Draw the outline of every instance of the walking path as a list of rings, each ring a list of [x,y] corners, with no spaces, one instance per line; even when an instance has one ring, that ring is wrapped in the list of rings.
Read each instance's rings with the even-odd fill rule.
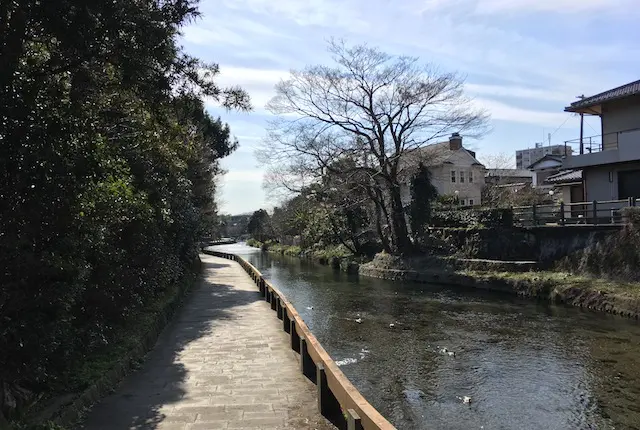
[[[318,412],[315,386],[301,374],[297,356],[290,348],[289,339],[268,303],[262,300],[256,287],[237,262],[202,254],[203,270],[199,284],[173,322],[164,332],[140,369],[126,379],[116,392],[104,399],[91,410],[82,428],[90,430],[111,429],[288,429],[334,429]]]

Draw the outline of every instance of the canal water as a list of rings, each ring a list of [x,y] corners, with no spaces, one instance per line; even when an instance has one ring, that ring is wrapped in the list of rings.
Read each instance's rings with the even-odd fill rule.
[[[296,258],[273,256],[242,244],[214,247],[214,249],[244,256],[289,298],[314,334],[365,398],[399,429],[640,429],[640,323],[618,317],[536,302],[498,293],[426,284],[399,283],[349,275]]]

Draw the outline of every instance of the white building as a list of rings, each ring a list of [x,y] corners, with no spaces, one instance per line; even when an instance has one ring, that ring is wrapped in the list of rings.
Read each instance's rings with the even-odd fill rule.
[[[566,150],[567,152],[566,156],[571,156],[572,152],[571,148],[564,145],[554,145],[542,146],[542,144],[536,144],[536,147],[522,150],[516,150],[516,169],[526,169],[533,164],[547,155],[551,155],[564,156]]]
[[[485,178],[486,170],[484,165],[477,160],[475,152],[462,147],[462,138],[458,133],[454,133],[447,141],[430,145],[417,149],[406,155],[401,164],[403,173],[406,179],[401,188],[402,200],[405,205],[409,204],[411,199],[410,190],[410,183],[414,170],[420,162],[427,166],[432,175],[432,182],[439,195],[457,196],[461,205],[475,206],[481,204],[482,191],[485,185]]]

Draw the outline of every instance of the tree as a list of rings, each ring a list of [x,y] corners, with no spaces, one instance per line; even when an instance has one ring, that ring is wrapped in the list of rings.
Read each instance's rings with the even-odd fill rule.
[[[189,270],[198,251],[198,240],[209,219],[215,216],[213,177],[219,172],[218,160],[236,148],[226,125],[207,116],[200,98],[207,96],[230,108],[249,109],[248,94],[237,88],[222,88],[213,80],[219,71],[216,64],[205,64],[183,52],[177,42],[181,26],[198,16],[195,0],[114,0],[110,2],[11,0],[0,2],[0,222],[0,384],[3,388],[0,416],[13,414],[24,392],[52,392],[85,388],[72,385],[71,366],[114,341],[117,328],[165,293]]]
[[[248,224],[248,231],[253,237],[259,241],[263,242],[270,239],[273,239],[274,235],[270,217],[268,213],[264,209],[260,209],[255,211],[251,217]]]
[[[481,134],[486,127],[487,115],[473,106],[463,93],[463,81],[457,74],[439,72],[435,67],[421,65],[416,57],[395,57],[368,46],[349,47],[342,42],[333,41],[328,45],[335,62],[333,67],[319,65],[292,72],[290,77],[276,85],[276,95],[266,107],[279,117],[271,124],[266,145],[259,155],[261,160],[271,167],[271,182],[292,190],[318,181],[329,172],[357,182],[374,209],[378,227],[385,250],[398,254],[410,252],[411,248],[400,191],[402,176],[402,159],[407,154],[453,132],[464,132],[468,135]],[[335,163],[345,159],[350,163]]]
[[[415,244],[426,239],[425,228],[431,217],[431,206],[432,202],[438,195],[437,191],[431,180],[431,174],[427,167],[423,164],[419,163],[417,172],[411,181],[411,201],[409,211],[410,224]]]

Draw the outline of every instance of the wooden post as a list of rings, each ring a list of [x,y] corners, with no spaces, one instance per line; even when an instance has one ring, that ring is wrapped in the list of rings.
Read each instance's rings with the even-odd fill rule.
[[[291,321],[288,315],[287,308],[283,306],[283,330],[287,333],[291,334]]]
[[[597,225],[598,223],[598,215],[597,202],[595,199],[592,203],[592,211],[593,219],[592,223],[593,225]]]
[[[359,416],[355,410],[351,409],[347,409],[347,430],[363,430],[363,428],[360,417]]]
[[[280,296],[279,298],[278,296],[276,306],[276,311],[278,319],[283,320],[283,309]]]
[[[290,331],[291,347],[295,352],[300,353],[300,338],[298,333],[297,333],[295,321],[291,319],[290,324]]]
[[[301,372],[312,382],[316,383],[316,371],[315,364],[309,354],[306,339],[301,337],[300,340],[300,360]]]
[[[534,204],[532,206],[532,220],[533,226],[536,226],[537,224],[537,206],[538,205]]]
[[[346,418],[342,413],[340,405],[334,394],[333,394],[328,385],[326,374],[323,364],[320,363],[316,365],[316,376],[317,394],[318,408],[319,412],[336,426],[336,427],[344,429],[347,425]]]
[[[565,207],[564,202],[560,202],[560,225],[564,226],[565,224]]]
[[[272,310],[276,310],[277,308],[276,301],[277,303],[278,297],[272,291],[270,304]]]

